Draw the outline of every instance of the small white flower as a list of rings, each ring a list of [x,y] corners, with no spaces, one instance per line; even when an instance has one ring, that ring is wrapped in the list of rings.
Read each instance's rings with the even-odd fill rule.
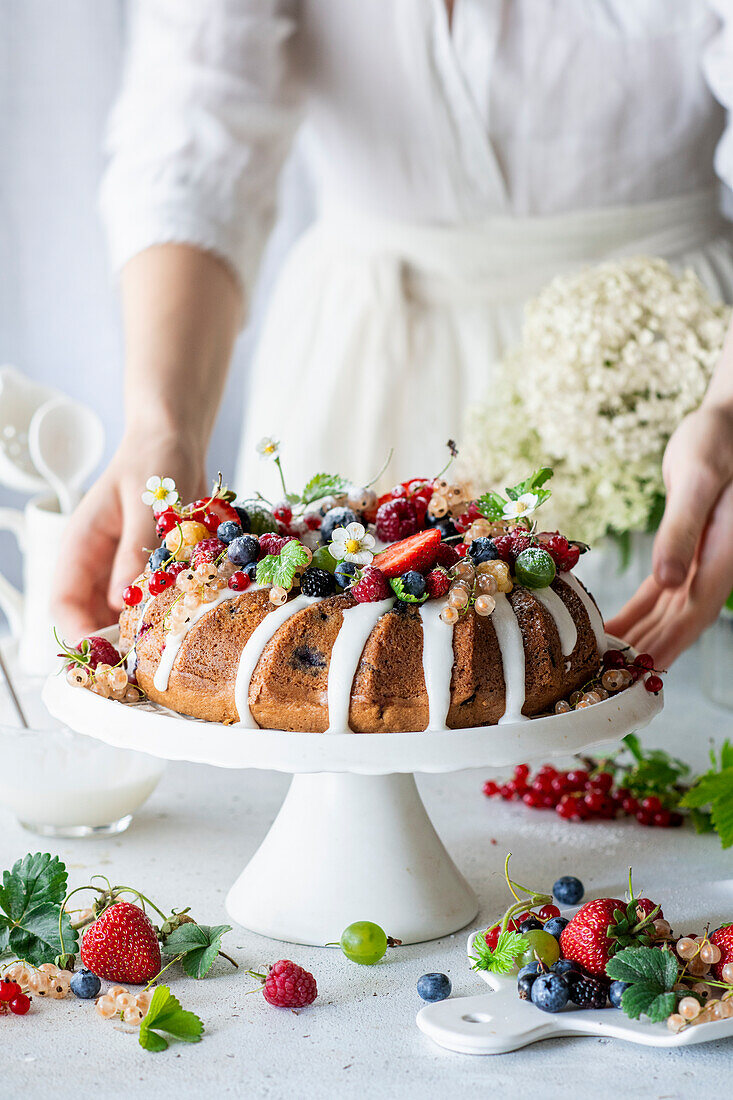
[[[278,458],[280,445],[278,441],[271,437],[263,437],[257,444],[256,449],[260,457],[274,460]]]
[[[533,493],[524,493],[515,501],[508,501],[504,506],[502,515],[506,518],[511,518],[522,517],[531,513],[537,508],[539,499],[537,495]]]
[[[366,532],[364,526],[356,521],[344,527],[338,527],[334,529],[329,547],[329,551],[335,560],[345,561],[362,566],[369,565],[372,561],[374,556],[373,551],[375,540],[374,536]]]
[[[142,495],[143,503],[152,507],[155,514],[177,503],[179,499],[174,480],[168,477],[151,476],[146,483],[146,489]]]

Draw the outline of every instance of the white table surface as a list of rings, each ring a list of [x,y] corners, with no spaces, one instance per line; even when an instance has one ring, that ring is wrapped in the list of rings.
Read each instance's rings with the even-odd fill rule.
[[[351,964],[337,951],[282,944],[236,929],[227,936],[227,949],[241,964],[237,974],[223,961],[203,983],[177,976],[170,984],[182,1001],[202,1017],[207,1033],[199,1045],[176,1044],[157,1056],[141,1050],[135,1034],[98,1017],[90,1003],[75,1000],[38,1002],[27,1017],[0,1019],[3,1042],[3,1088],[7,1095],[74,1097],[118,1093],[127,1097],[249,1096],[259,1098],[414,1098],[479,1095],[563,1097],[567,1096],[673,1098],[722,1091],[728,1085],[733,1045],[722,1041],[679,1051],[661,1051],[590,1038],[553,1040],[498,1057],[469,1057],[443,1051],[418,1032],[414,1019],[421,1005],[414,984],[423,972],[438,970],[449,974],[457,997],[481,992],[485,987],[466,967],[464,932],[440,941],[391,951],[379,965],[369,968]],[[276,773],[226,771],[203,766],[171,764],[160,786],[125,835],[109,839],[49,842],[23,831],[7,811],[0,809],[0,870],[28,851],[49,850],[65,860],[74,886],[100,871],[116,882],[136,885],[164,909],[189,905],[202,923],[225,923],[224,896],[231,882],[257,846],[278,808],[289,779]],[[629,863],[639,887],[684,874],[699,877],[733,877],[733,851],[723,852],[715,836],[698,837],[690,830],[651,830],[627,822],[567,824],[554,815],[484,798],[480,786],[489,773],[485,770],[423,777],[420,788],[438,830],[478,893],[483,907],[477,925],[488,923],[505,906],[501,867],[506,850],[513,851],[513,868],[519,880],[544,888],[563,872],[580,875],[590,892],[621,889]],[[697,689],[697,653],[680,661],[668,681],[666,709],[646,737],[703,766],[710,738],[733,736],[733,713],[709,706]],[[258,994],[246,995],[252,984],[242,970],[284,957],[302,963],[315,974],[320,991],[316,1004],[297,1013],[273,1009]]]

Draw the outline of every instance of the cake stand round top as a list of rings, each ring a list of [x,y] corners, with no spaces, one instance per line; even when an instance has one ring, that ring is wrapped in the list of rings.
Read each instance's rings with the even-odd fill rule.
[[[473,728],[407,733],[308,733],[261,729],[251,730],[188,718],[147,701],[134,705],[122,704],[68,684],[63,674],[49,677],[43,689],[43,701],[53,716],[76,731],[101,740],[113,746],[144,752],[158,757],[230,768],[257,768],[291,773],[346,772],[368,775],[421,772],[430,773],[448,772],[477,767],[503,767],[535,759],[566,756],[617,740],[628,733],[646,726],[663,707],[663,697],[647,692],[641,680],[619,694],[584,709],[517,722]]]

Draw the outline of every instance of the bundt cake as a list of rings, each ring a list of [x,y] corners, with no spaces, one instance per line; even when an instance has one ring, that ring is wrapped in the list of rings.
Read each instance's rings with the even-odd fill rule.
[[[595,602],[571,571],[586,548],[554,532],[537,532],[530,516],[550,493],[542,487],[552,471],[541,470],[503,496],[492,492],[472,500],[469,488],[437,479],[411,479],[378,499],[371,489],[351,489],[339,479],[320,474],[297,496],[271,509],[258,500],[237,506],[219,483],[209,499],[182,506],[169,480],[150,479],[146,497],[153,496],[160,547],[152,552],[144,574],[125,590],[119,640],[132,680],[150,700],[183,714],[214,722],[293,731],[372,733],[453,729],[520,720],[574,706],[597,678],[606,643],[602,618]]]

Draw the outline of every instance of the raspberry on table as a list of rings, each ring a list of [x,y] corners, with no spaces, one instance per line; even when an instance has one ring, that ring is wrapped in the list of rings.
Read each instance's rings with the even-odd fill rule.
[[[289,960],[279,960],[270,969],[265,980],[263,990],[266,1001],[275,1007],[292,1008],[305,1007],[313,1002],[317,995],[317,985],[313,975],[300,966]]]
[[[400,498],[386,502],[379,507],[376,517],[376,530],[378,538],[384,542],[395,542],[404,539],[417,532],[419,528],[417,512],[414,505],[409,499]]]

